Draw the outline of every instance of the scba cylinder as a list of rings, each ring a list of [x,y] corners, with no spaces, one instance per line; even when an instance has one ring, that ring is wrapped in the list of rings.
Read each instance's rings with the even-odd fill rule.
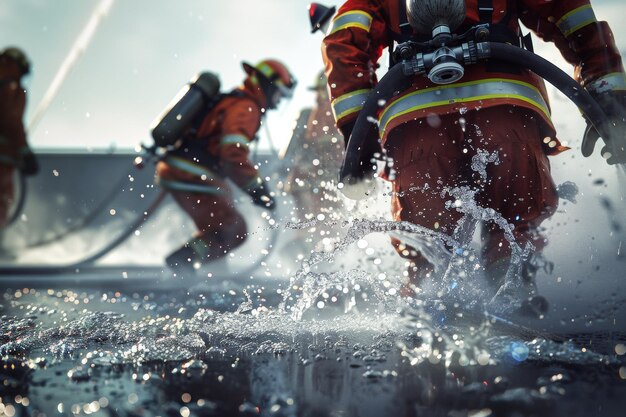
[[[219,93],[220,87],[220,82],[218,78],[215,74],[208,72],[202,72],[190,80],[190,82],[182,88],[161,114],[154,121],[151,128],[151,134],[157,146],[163,147],[174,144],[183,134],[195,119]]]
[[[415,31],[420,34],[431,35],[434,29],[440,26],[444,26],[448,27],[450,31],[454,31],[462,24],[466,17],[465,0],[406,0],[407,14],[408,21]]]

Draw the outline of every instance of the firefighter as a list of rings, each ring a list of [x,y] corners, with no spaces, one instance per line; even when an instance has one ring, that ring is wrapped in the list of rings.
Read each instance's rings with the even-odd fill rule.
[[[378,131],[382,145],[394,161],[393,194],[391,208],[394,220],[410,222],[449,234],[453,232],[461,213],[446,206],[447,188],[465,185],[477,190],[476,198],[479,205],[493,209],[502,215],[513,228],[514,238],[522,246],[529,242],[537,253],[545,246],[545,239],[537,233],[538,225],[556,211],[558,200],[548,157],[567,150],[556,137],[543,80],[528,70],[493,62],[465,66],[463,78],[448,84],[438,84],[423,75],[416,75],[410,87],[382,105],[378,115]],[[541,1],[537,0],[461,0],[462,14],[454,34],[460,34],[476,24],[490,24],[490,41],[522,46],[524,42],[520,34],[520,21],[543,40],[554,42],[568,62],[575,66],[575,79],[598,100],[609,117],[619,121],[623,116],[625,77],[620,56],[607,23],[597,21],[588,0]],[[377,83],[375,68],[384,48],[409,40],[428,41],[422,33],[417,33],[410,14],[422,0],[347,0],[338,11],[323,42],[323,53],[336,123],[345,138],[349,138],[358,114],[368,94]],[[502,229],[491,222],[483,230],[483,255],[487,273],[498,287],[502,277],[502,265],[509,265],[511,249]],[[412,260],[407,287],[417,285],[432,272],[432,267],[418,251],[394,241],[398,253]],[[480,152],[497,153],[498,163],[487,164],[486,179],[472,168],[472,161]]]
[[[290,164],[289,176],[287,180],[288,190],[295,198],[298,210],[302,215],[302,220],[309,219],[315,214],[326,211],[337,204],[331,203],[330,199],[336,199],[336,194],[333,189],[336,179],[336,174],[340,168],[344,141],[335,127],[326,86],[326,75],[322,72],[316,76],[314,84],[308,88],[316,93],[316,103],[314,107],[303,109],[299,118],[299,124],[294,131],[285,155]]]
[[[284,157],[290,162],[289,175],[287,181],[287,190],[294,197],[301,220],[309,220],[319,213],[334,215],[334,211],[338,208],[336,188],[336,174],[340,167],[344,141],[335,126],[329,99],[325,74],[322,69],[316,76],[314,82],[308,89],[315,93],[315,107],[303,109],[298,119],[298,124],[295,129]],[[309,14],[312,33],[326,30],[336,10],[335,7],[326,7],[317,3],[311,3],[309,7]],[[325,236],[327,231],[319,230]]]
[[[16,169],[26,176],[35,175],[38,171],[38,163],[36,158],[28,145],[23,120],[26,102],[26,92],[22,84],[22,79],[30,73],[30,63],[23,51],[14,47],[8,47],[0,52],[0,252],[2,247],[1,237],[3,229],[7,226],[9,212],[14,196],[13,177]]]
[[[194,237],[166,258],[167,265],[181,276],[193,274],[195,263],[207,263],[223,257],[245,241],[247,232],[245,220],[235,207],[231,190],[225,181],[227,177],[251,197],[254,204],[270,210],[274,208],[275,202],[265,181],[249,158],[249,145],[253,141],[262,121],[263,114],[268,110],[275,109],[281,100],[291,96],[296,83],[286,66],[277,60],[266,59],[253,66],[244,62],[242,66],[247,75],[242,86],[222,96],[201,120],[197,128],[187,131],[177,148],[169,153],[157,164],[156,175],[159,185],[170,192],[178,204],[193,220],[198,230]]]
[[[301,221],[309,221],[316,218],[324,220],[310,228],[302,230],[296,237],[299,243],[312,243],[312,247],[327,248],[337,240],[339,229],[335,226],[340,217],[341,201],[338,195],[337,184],[337,173],[340,167],[343,153],[343,139],[335,126],[326,86],[326,78],[323,71],[315,78],[314,84],[308,88],[316,93],[316,105],[312,108],[305,108],[301,112],[284,157],[288,164],[289,170],[285,184],[285,189],[294,199],[296,213]]]

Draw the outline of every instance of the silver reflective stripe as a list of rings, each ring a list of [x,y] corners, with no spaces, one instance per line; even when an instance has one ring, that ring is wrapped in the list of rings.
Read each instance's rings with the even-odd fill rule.
[[[201,239],[199,238],[194,238],[187,243],[193,250],[194,252],[202,258],[206,258],[209,254],[209,247],[207,243]]]
[[[223,192],[217,187],[201,184],[191,183],[179,181],[166,180],[159,177],[158,184],[163,188],[169,190],[186,192],[206,194],[220,194]]]
[[[248,148],[249,146],[249,141],[247,137],[243,135],[235,134],[227,134],[222,137],[220,143],[222,145],[228,145],[237,144],[243,147]]]
[[[195,175],[200,176],[204,176],[207,178],[213,178],[216,176],[212,171],[205,167],[185,159],[172,156],[167,156],[164,160],[167,164],[172,166],[182,171]]]
[[[548,106],[538,90],[531,85],[520,81],[497,79],[487,79],[479,81],[431,88],[414,92],[396,100],[387,107],[381,115],[379,123],[379,127],[381,138],[390,121],[402,115],[423,109],[452,104],[500,98],[511,98],[521,100],[531,104],[549,116]]]
[[[349,11],[338,16],[334,18],[328,32],[328,35],[332,34],[340,30],[352,27],[360,28],[364,30],[369,32],[371,25],[372,20],[372,16],[364,11],[355,10],[353,11]]]
[[[571,11],[563,16],[563,17],[555,23],[564,36],[568,37],[572,33],[589,24],[597,21],[591,5],[585,5]]]
[[[626,90],[626,74],[622,73],[612,73],[599,78],[591,83],[586,87],[588,91],[596,93],[604,93],[610,91],[622,91]]]
[[[362,108],[371,90],[372,89],[361,89],[343,95],[332,101],[332,109],[336,121],[339,120],[348,115],[358,111]]]

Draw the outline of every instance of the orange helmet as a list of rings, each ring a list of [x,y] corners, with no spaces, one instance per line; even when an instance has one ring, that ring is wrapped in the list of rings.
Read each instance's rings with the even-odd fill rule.
[[[266,99],[268,108],[272,109],[276,107],[282,98],[291,98],[297,82],[285,65],[278,61],[273,59],[266,59],[254,66],[242,61],[242,65],[248,76],[247,81],[254,87],[260,88]]]

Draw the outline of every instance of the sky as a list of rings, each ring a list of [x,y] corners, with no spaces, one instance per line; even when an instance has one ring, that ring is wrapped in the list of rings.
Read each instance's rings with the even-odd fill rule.
[[[202,0],[153,1],[149,0],[114,0],[108,15],[102,20],[84,53],[77,61],[35,129],[29,134],[32,147],[116,148],[131,148],[139,142],[150,143],[149,125],[188,80],[198,72],[207,70],[217,72],[225,90],[240,85],[245,75],[241,67],[242,60],[253,63],[271,57],[284,61],[298,80],[297,91],[291,101],[269,115],[267,122],[272,130],[272,141],[286,143],[300,109],[313,105],[313,94],[307,90],[322,67],[320,48],[322,34],[311,35],[307,0],[224,1]],[[56,73],[101,0],[0,0],[0,46],[17,45],[26,51],[33,64],[33,72],[28,81],[29,99],[26,118],[28,123]]]
[[[314,95],[307,90],[322,67],[320,48],[322,33],[311,34],[307,9],[310,0],[170,0],[157,2],[150,0],[105,0],[111,3],[109,12],[100,22],[83,54],[79,56],[41,119],[28,134],[33,149],[65,148],[86,149],[132,148],[139,143],[150,143],[149,126],[182,86],[197,72],[208,70],[218,73],[225,90],[239,85],[243,79],[242,60],[254,63],[268,57],[280,59],[287,64],[299,82],[293,99],[269,115],[267,120],[273,145],[278,149],[286,146],[295,120],[301,108],[313,106]],[[36,109],[79,35],[102,0],[0,0],[0,46],[17,45],[26,51],[33,63],[33,72],[27,83],[29,98],[26,117],[27,125],[31,122]],[[552,102],[555,124],[562,129],[561,139],[574,141],[584,123],[567,101],[552,89]],[[626,50],[626,28],[620,27],[618,19],[626,13],[626,6],[619,0],[597,0],[592,2],[597,16],[611,24],[621,49]],[[535,42],[537,52],[555,63],[571,74],[572,70],[560,57],[553,46]],[[271,144],[262,132],[261,147],[268,148]]]

